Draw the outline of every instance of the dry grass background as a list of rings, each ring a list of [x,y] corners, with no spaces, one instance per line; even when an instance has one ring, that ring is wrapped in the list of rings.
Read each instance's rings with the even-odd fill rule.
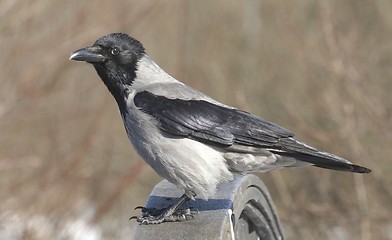
[[[116,105],[91,66],[68,61],[69,54],[75,50],[93,43],[98,37],[108,33],[120,31],[130,34],[143,42],[149,54],[170,74],[221,101],[252,112],[296,132],[298,138],[373,169],[370,175],[357,175],[312,168],[282,170],[260,175],[270,190],[279,212],[288,239],[392,239],[392,95],[392,3],[388,0],[360,1],[355,0],[285,1],[263,0],[233,1],[124,1],[24,1],[2,0],[0,4],[0,207],[0,239],[130,239],[137,224],[128,222],[133,207],[144,203],[150,191],[160,178],[140,160],[128,143]]]

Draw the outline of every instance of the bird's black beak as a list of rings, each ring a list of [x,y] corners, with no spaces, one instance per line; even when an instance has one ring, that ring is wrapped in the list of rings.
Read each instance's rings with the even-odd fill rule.
[[[102,48],[98,46],[91,46],[93,47],[88,47],[80,49],[72,53],[69,59],[71,60],[80,61],[85,61],[93,64],[96,63],[102,63],[106,61],[106,57],[102,55]]]

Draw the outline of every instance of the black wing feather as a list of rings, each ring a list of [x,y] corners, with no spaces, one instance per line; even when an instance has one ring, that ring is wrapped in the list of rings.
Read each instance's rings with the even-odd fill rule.
[[[149,92],[144,91],[135,95],[134,100],[135,105],[143,111],[153,116],[158,120],[161,130],[175,136],[188,137],[211,144],[227,147],[235,144],[254,147],[263,147],[267,148],[272,152],[282,156],[291,157],[307,162],[311,163],[319,167],[337,170],[364,173],[370,172],[372,170],[356,165],[354,165],[341,158],[329,153],[319,151],[298,141],[293,138],[294,134],[283,128],[273,123],[264,120],[249,113],[235,109],[231,109],[201,100],[192,100],[170,99],[163,96],[159,96]]]
[[[135,105],[143,111],[155,117],[160,123],[160,129],[173,135],[186,136],[218,145],[229,146],[235,143],[243,145],[254,146],[258,147],[265,146],[271,146],[277,143],[280,138],[292,137],[294,135],[287,130],[279,126],[243,111],[236,109],[230,109],[202,100],[191,100],[171,99],[145,91],[137,94],[134,98]]]

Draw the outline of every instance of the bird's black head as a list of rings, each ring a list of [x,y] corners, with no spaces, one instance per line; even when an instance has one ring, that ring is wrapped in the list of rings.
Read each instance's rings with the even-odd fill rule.
[[[127,85],[131,86],[136,76],[137,64],[140,59],[145,55],[145,50],[141,43],[137,40],[123,33],[113,33],[100,38],[90,47],[80,49],[71,54],[70,60],[83,61],[93,64],[97,72],[116,100],[120,105],[124,98],[124,94],[127,94]]]

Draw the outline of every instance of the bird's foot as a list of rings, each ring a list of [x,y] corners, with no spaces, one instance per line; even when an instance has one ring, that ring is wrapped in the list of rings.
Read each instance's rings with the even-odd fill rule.
[[[142,209],[142,213],[140,217],[135,216],[131,217],[130,220],[135,219],[138,223],[142,225],[159,224],[165,222],[178,222],[190,220],[194,218],[194,217],[198,212],[197,210],[191,209],[190,208],[184,209],[177,209],[176,211],[172,212],[170,208],[162,209],[151,208],[139,207],[134,208],[137,209]]]
[[[147,225],[150,224],[159,224],[165,222],[172,222],[189,220],[194,218],[195,211],[190,210],[192,209],[181,209],[181,206],[185,203],[192,199],[185,194],[183,194],[177,201],[167,208],[161,210],[153,208],[136,207],[135,209],[142,209],[142,214],[138,217],[135,216],[130,218],[130,220],[134,219],[141,224]]]

